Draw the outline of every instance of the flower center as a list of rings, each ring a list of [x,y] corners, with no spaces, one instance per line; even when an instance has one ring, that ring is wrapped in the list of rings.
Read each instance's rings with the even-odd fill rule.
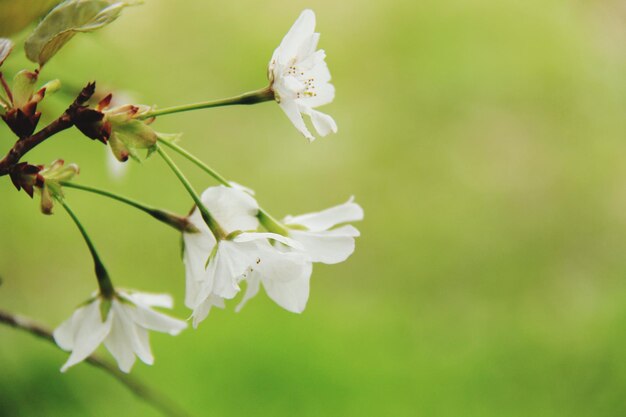
[[[301,91],[296,91],[296,98],[308,98],[317,96],[315,78],[308,76],[305,72],[300,70],[294,63],[287,68],[286,75],[293,77],[305,86]]]

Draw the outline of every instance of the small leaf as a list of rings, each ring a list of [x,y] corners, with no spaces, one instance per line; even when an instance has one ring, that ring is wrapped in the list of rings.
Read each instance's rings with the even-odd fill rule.
[[[36,82],[38,77],[37,73],[26,70],[23,70],[16,74],[13,80],[12,90],[13,96],[13,108],[20,108],[29,102],[34,92]]]
[[[13,42],[11,40],[3,38],[0,38],[0,66],[2,65],[11,52],[14,46]]]
[[[126,1],[114,2],[110,0],[67,0],[53,9],[40,23],[25,42],[25,51],[28,58],[42,66],[59,51],[61,47],[71,39],[77,32],[88,32],[96,30],[114,21],[125,7],[136,4],[138,2]]]
[[[147,149],[155,145],[157,141],[157,135],[153,129],[141,121],[132,119],[126,122],[121,123],[113,128],[120,137],[121,140],[129,147],[140,149]]]

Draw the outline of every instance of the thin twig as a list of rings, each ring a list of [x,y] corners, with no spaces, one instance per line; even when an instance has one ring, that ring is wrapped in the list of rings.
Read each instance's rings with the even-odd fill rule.
[[[165,415],[175,417],[190,417],[187,413],[162,394],[145,385],[138,380],[124,373],[114,365],[103,359],[99,355],[92,354],[84,360],[94,366],[101,369],[109,374],[116,379],[127,388],[135,395],[148,403],[160,411]],[[28,318],[0,310],[0,322],[17,329],[25,331],[54,344],[56,346],[52,332],[44,326]]]
[[[76,109],[86,103],[93,94],[95,90],[95,83],[89,83],[81,92],[70,106],[66,109],[64,113],[48,125],[33,135],[16,141],[14,145],[7,154],[0,162],[0,177],[9,174],[13,166],[17,164],[24,155],[32,149],[54,135],[73,126],[73,115]]]

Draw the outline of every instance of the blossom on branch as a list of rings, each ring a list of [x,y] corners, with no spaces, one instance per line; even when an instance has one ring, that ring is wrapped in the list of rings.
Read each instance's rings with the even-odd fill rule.
[[[153,310],[153,307],[173,308],[172,298],[166,294],[152,294],[117,290],[112,299],[107,299],[99,295],[77,309],[69,319],[61,324],[53,333],[55,341],[63,350],[71,351],[71,355],[61,369],[63,373],[70,367],[82,361],[92,354],[102,342],[117,361],[121,371],[129,373],[137,357],[147,364],[152,365],[154,361],[149,342],[148,330],[177,335],[187,327],[187,323]]]
[[[315,129],[320,136],[325,136],[332,132],[337,133],[337,125],[332,117],[313,109],[333,101],[335,93],[334,85],[330,84],[331,76],[325,60],[326,56],[324,50],[316,50],[320,34],[315,32],[315,13],[310,10],[304,10],[275,51],[269,63],[268,74],[271,88],[279,105],[294,125],[305,137],[311,141],[315,139],[306,126],[303,119],[302,114],[309,116]]]
[[[239,283],[249,278],[256,281],[256,273],[267,279],[290,285],[294,280],[306,282],[306,295],[308,299],[308,281],[311,271],[310,265],[305,256],[280,250],[271,245],[269,240],[278,241],[290,248],[301,248],[298,243],[287,237],[272,233],[258,233],[258,204],[251,195],[239,189],[218,186],[208,188],[201,197],[203,203],[222,228],[228,235],[224,238],[216,237],[204,222],[197,207],[191,214],[189,220],[201,233],[184,233],[184,261],[186,269],[186,305],[193,310],[193,324],[195,328],[207,316],[213,306],[223,308],[225,299],[233,299],[240,290]],[[289,309],[298,310],[307,302],[284,300],[277,290],[275,301]]]

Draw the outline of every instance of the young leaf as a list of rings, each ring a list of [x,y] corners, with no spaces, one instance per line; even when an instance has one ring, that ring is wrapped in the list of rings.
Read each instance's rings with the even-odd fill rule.
[[[37,73],[26,70],[23,70],[15,75],[12,88],[13,96],[13,104],[15,108],[20,108],[30,101],[34,91],[38,76]]]
[[[42,66],[51,58],[78,32],[88,32],[96,30],[114,21],[120,14],[123,8],[138,3],[134,1],[122,1],[114,2],[110,0],[66,0],[50,11],[35,29],[25,42],[25,51],[28,58]]]
[[[12,41],[8,39],[2,38],[0,38],[0,66],[1,66],[7,57],[8,57],[12,50],[14,45]]]

